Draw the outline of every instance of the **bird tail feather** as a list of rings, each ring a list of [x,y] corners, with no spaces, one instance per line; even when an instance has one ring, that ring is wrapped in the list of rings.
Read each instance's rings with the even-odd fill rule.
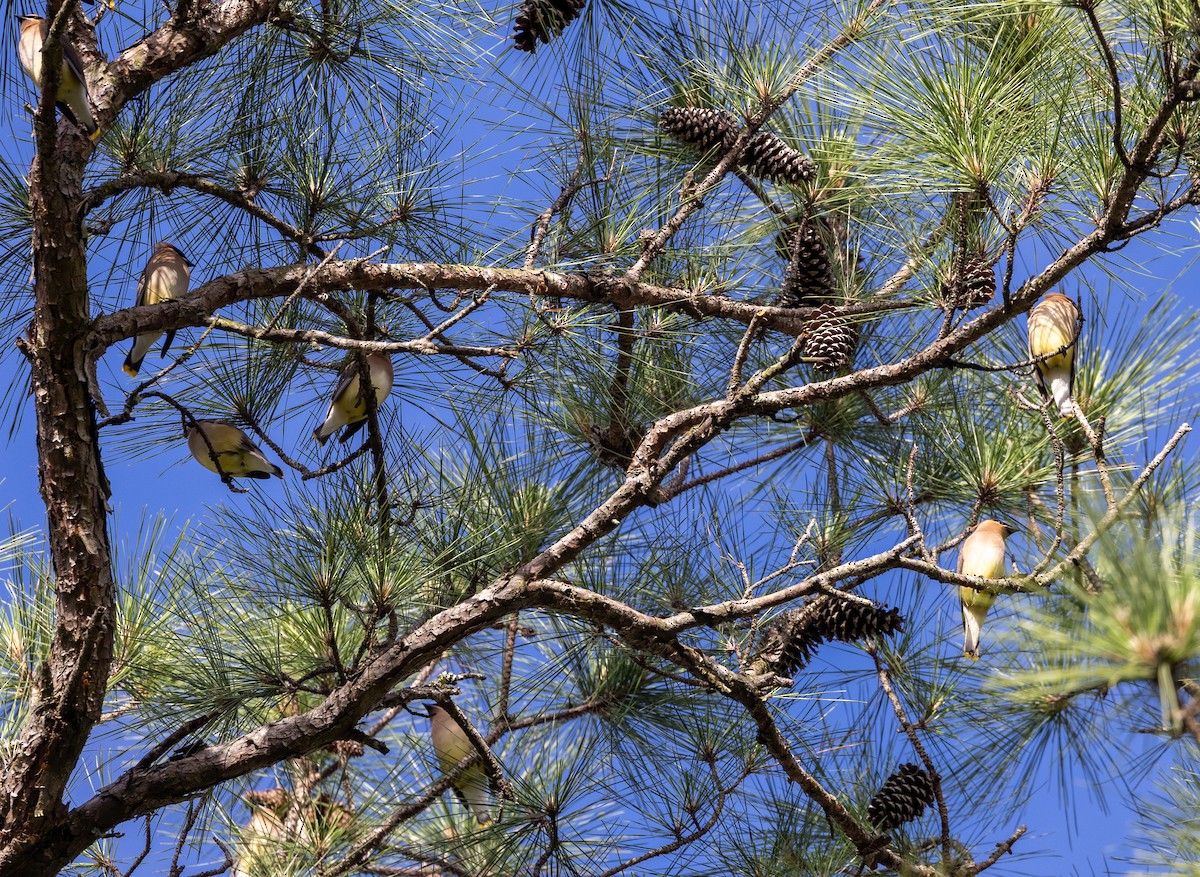
[[[964,637],[964,656],[977,660],[980,654],[980,642],[982,622],[971,609],[963,605],[962,610]]]
[[[489,803],[487,782],[481,777],[466,775],[455,788],[456,796],[470,809],[476,820],[482,826],[488,825],[493,821]]]
[[[1068,374],[1052,374],[1050,381],[1050,386],[1053,397],[1061,416],[1066,417],[1071,416],[1073,410],[1071,396],[1070,378]]]

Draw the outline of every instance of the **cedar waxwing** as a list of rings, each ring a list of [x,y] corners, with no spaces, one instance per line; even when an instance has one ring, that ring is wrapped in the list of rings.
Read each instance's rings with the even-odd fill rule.
[[[478,752],[469,737],[448,712],[438,705],[428,705],[428,716],[431,721],[431,737],[440,768],[444,773],[450,771],[469,755]],[[489,782],[482,765],[477,760],[454,783],[455,794],[472,812],[480,825],[487,825],[492,821],[488,798]]]
[[[339,437],[339,442],[344,443],[366,423],[367,415],[364,395],[359,390],[359,377],[357,357],[351,357],[341,374],[332,395],[331,404],[324,422],[314,432],[314,438],[323,446],[333,433],[343,426],[349,426]],[[394,378],[394,370],[390,355],[373,351],[366,358],[371,384],[375,391],[376,405],[380,404],[390,392]]]
[[[217,421],[197,421],[187,434],[187,441],[190,452],[200,464],[211,471],[230,477],[248,477],[258,479],[268,479],[272,475],[283,478],[283,470],[268,460],[260,449],[238,428],[228,423]],[[213,459],[214,451],[220,463],[220,471]]]
[[[961,546],[958,559],[957,573],[988,578],[1002,578],[1005,574],[1005,537],[1012,532],[1012,528],[1006,524],[990,519],[981,520]],[[959,593],[964,629],[964,656],[978,660],[981,628],[988,612],[997,597],[994,592],[982,591],[966,586],[959,586]]]
[[[1046,399],[1052,396],[1062,417],[1070,417],[1073,409],[1072,397],[1077,345],[1083,322],[1081,311],[1068,297],[1060,293],[1050,293],[1042,298],[1030,311],[1028,317],[1028,339],[1029,351],[1032,358],[1047,356],[1065,348],[1063,352],[1035,364],[1034,376],[1039,390]]]
[[[179,298],[187,291],[190,279],[190,270],[193,266],[179,249],[166,242],[158,242],[139,279],[137,288],[136,307]],[[162,333],[152,332],[136,336],[123,366],[123,371],[132,377],[137,375],[145,355]],[[160,355],[165,357],[175,334],[175,330],[168,330]]]
[[[307,802],[301,802],[282,788],[266,790],[252,790],[243,796],[250,808],[252,817],[238,835],[232,877],[275,877],[282,873],[295,873],[294,868],[285,866],[319,844],[327,843],[331,832],[345,832],[354,820],[346,807],[323,794]]]
[[[253,791],[246,797],[251,809],[251,818],[239,835],[237,849],[237,857],[233,866],[232,877],[255,877],[264,873],[264,865],[268,863],[274,864],[286,834],[284,821],[290,804],[289,795],[282,789],[274,789],[266,791]]]
[[[55,104],[94,140],[100,133],[91,111],[82,59],[75,48],[64,37],[60,42],[62,58],[60,81],[55,99]],[[26,74],[32,79],[36,86],[41,87],[42,47],[49,28],[45,19],[40,16],[19,15],[19,61]]]

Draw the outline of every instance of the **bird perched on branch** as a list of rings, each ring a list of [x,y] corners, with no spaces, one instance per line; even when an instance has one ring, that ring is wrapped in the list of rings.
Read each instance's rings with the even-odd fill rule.
[[[200,464],[211,471],[233,478],[244,477],[259,479],[269,479],[272,475],[283,478],[283,470],[268,460],[263,453],[248,437],[244,432],[231,424],[219,421],[196,421],[186,435],[190,452]]]
[[[168,242],[159,242],[155,247],[139,279],[137,289],[136,306],[148,305],[179,298],[187,292],[192,264],[180,250]],[[132,377],[138,374],[144,357],[162,333],[155,331],[136,336],[130,351],[123,365],[123,371]],[[160,354],[165,357],[175,335],[174,329],[168,331]]]
[[[990,519],[981,520],[961,546],[957,567],[957,573],[987,578],[1002,578],[1005,574],[1005,537],[1014,531],[1009,525]],[[959,593],[964,629],[964,656],[979,659],[981,629],[987,614],[996,599],[995,591],[979,590],[966,586],[959,586]]]
[[[101,133],[92,115],[82,60],[76,49],[63,36],[59,42],[62,58],[59,83],[55,103],[75,124],[80,126],[94,141]],[[39,89],[41,88],[42,57],[43,44],[50,28],[44,17],[31,15],[19,15],[19,35],[18,51],[21,67]]]
[[[314,438],[323,446],[330,436],[344,425],[348,427],[339,437],[339,443],[345,443],[366,423],[367,415],[365,394],[360,391],[359,380],[359,365],[357,357],[352,356],[342,371],[332,394],[330,407],[324,422],[314,431]],[[369,379],[374,390],[377,407],[388,396],[394,380],[394,371],[391,359],[386,353],[372,352],[366,356]]]
[[[1069,417],[1074,409],[1072,397],[1078,341],[1084,319],[1079,307],[1062,293],[1050,293],[1041,299],[1030,311],[1028,317],[1028,343],[1031,358],[1049,357],[1035,364],[1034,376],[1039,390],[1045,398],[1053,398],[1061,416]]]
[[[431,736],[440,769],[447,773],[469,756],[478,753],[470,738],[450,713],[439,705],[428,705],[428,716],[431,721]],[[456,779],[453,786],[457,795],[464,805],[468,806],[481,826],[492,822],[488,796],[489,782],[482,765],[477,761]]]

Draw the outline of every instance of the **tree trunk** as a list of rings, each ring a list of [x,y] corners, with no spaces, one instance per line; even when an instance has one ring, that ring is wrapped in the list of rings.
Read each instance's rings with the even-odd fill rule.
[[[100,459],[95,415],[88,388],[84,341],[90,320],[85,247],[79,210],[83,171],[90,145],[77,127],[66,121],[53,130],[53,118],[39,115],[38,150],[30,176],[35,296],[34,317],[24,349],[31,367],[31,383],[36,414],[40,488],[47,511],[48,542],[56,593],[56,625],[48,660],[40,667],[32,707],[0,782],[0,875],[55,873],[66,863],[31,862],[28,850],[44,836],[62,828],[65,787],[101,711],[113,653],[115,602],[107,524],[107,484]]]

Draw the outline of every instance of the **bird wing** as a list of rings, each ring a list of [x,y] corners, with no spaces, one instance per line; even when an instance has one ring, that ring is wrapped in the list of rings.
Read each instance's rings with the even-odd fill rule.
[[[75,47],[65,39],[61,39],[60,43],[63,60],[78,79],[83,86],[84,92],[88,94],[87,81],[84,74],[82,59]],[[43,38],[48,30],[47,24],[43,20]]]
[[[331,398],[331,404],[335,405],[340,402],[345,393],[347,392],[352,382],[357,376],[357,360],[351,359],[347,366],[343,368],[336,385]]]
[[[142,306],[146,304],[146,298],[149,274],[151,273],[151,263],[147,263],[139,278],[137,286],[135,306]]]
[[[173,245],[170,245],[172,249],[189,269],[195,266],[179,248]]]
[[[1050,390],[1046,385],[1044,377],[1039,366],[1036,364],[1033,370],[1033,375],[1036,387],[1043,398],[1050,398]]]
[[[265,456],[259,447],[243,434],[241,442],[239,444],[239,451],[246,454],[253,454],[265,459]]]
[[[965,546],[965,542],[960,548],[958,555],[956,567],[956,572],[960,574],[962,573],[963,563],[963,558]]]
[[[1078,341],[1080,337],[1084,321],[1081,308],[1077,305],[1073,305],[1074,314],[1073,337],[1073,347],[1069,370],[1068,383],[1068,393],[1073,399],[1074,395],[1074,383],[1076,375],[1076,367],[1078,360]]]

